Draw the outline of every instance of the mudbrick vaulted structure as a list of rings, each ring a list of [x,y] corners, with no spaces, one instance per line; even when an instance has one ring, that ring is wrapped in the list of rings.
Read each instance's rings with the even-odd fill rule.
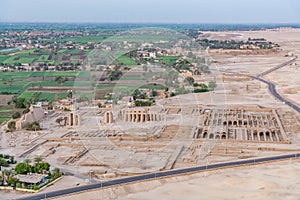
[[[214,139],[233,140],[257,141],[270,142],[289,142],[286,136],[286,134],[279,119],[277,112],[273,109],[242,108],[233,108],[222,109],[206,108],[199,110],[200,115],[199,126],[194,134],[194,138],[203,138]]]

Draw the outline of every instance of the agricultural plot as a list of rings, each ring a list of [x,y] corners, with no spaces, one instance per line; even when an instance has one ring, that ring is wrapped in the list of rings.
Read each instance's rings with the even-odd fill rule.
[[[7,104],[5,105],[0,105],[0,125],[5,122],[9,120],[10,118],[11,120],[11,116],[15,110],[12,106],[8,106]]]
[[[0,93],[3,94],[17,94],[23,90],[25,90],[29,85],[29,83],[28,82],[20,81],[0,81]]]
[[[73,87],[75,78],[78,74],[78,72],[72,72],[74,71],[70,72],[4,72],[0,73],[0,94],[19,94],[26,90],[29,87],[58,87],[62,86],[67,87]],[[55,82],[55,78],[53,77],[59,77],[57,76],[68,77],[69,77],[69,80],[65,82],[61,83],[59,83]],[[31,81],[33,80],[29,79],[33,77],[47,77],[49,78],[47,80],[39,81]],[[90,83],[88,82],[86,83],[80,83],[83,85],[89,85]],[[49,80],[50,77],[51,80]]]
[[[47,62],[49,58],[49,55],[42,55],[42,57],[41,55],[37,61],[38,62]]]
[[[123,55],[117,58],[117,62],[119,62],[121,64],[129,66],[136,65],[138,64],[131,58],[125,55]]]
[[[8,60],[9,56],[0,56],[0,63],[3,63],[7,58]]]
[[[128,35],[124,35],[113,37],[111,37],[106,40],[108,42],[121,42],[126,41],[130,43],[137,43],[135,42],[141,43],[145,43],[150,42],[148,43],[163,41],[172,41],[177,38],[174,35],[174,39],[172,35],[158,35],[146,34],[142,35],[130,34],[126,34]]]
[[[159,56],[155,59],[160,60],[161,60],[163,64],[165,64],[169,66],[171,66],[175,64],[176,62],[180,57],[178,56]]]
[[[34,99],[38,101],[49,100],[47,101],[52,102],[56,100],[56,96],[57,97],[59,96],[60,99],[62,99],[67,97],[67,92],[62,92],[56,93],[58,92],[48,92],[30,91],[25,91],[18,97],[23,98],[25,98],[27,102],[28,101],[29,101],[36,96],[36,99]]]
[[[74,43],[81,44],[85,44],[89,42],[95,42],[99,43],[106,39],[110,37],[112,35],[101,35],[97,36],[86,36],[76,37],[64,38],[56,41],[59,42],[70,42],[70,41]]]
[[[26,55],[20,56],[18,55],[14,55],[16,56],[11,56],[2,62],[5,64],[19,64],[17,63],[24,64],[28,64],[33,63],[36,58],[37,57]]]
[[[11,65],[27,64],[40,63],[45,63],[57,66],[58,65],[65,62],[76,63],[81,62],[84,60],[91,50],[66,49],[62,49],[58,51],[55,53],[52,51],[48,51],[40,49],[32,49],[30,50],[22,51],[17,53],[13,55],[6,55],[0,56],[0,64]]]

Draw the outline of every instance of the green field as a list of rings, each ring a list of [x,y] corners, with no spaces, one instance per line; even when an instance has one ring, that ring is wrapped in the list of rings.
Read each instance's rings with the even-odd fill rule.
[[[28,64],[33,63],[36,58],[37,57],[27,55],[23,56],[15,55],[16,56],[11,56],[2,62],[5,64],[17,64],[19,63],[24,64]]]
[[[7,58],[8,60],[9,56],[0,56],[0,63],[3,63]]]
[[[23,80],[27,78],[34,77],[49,77],[62,76],[71,77],[75,77],[79,74],[78,73],[77,71],[60,71],[58,72],[0,72],[0,80]]]
[[[73,87],[75,78],[79,73],[75,71],[70,71],[72,72],[0,72],[0,94],[18,94],[24,91],[29,87],[36,86],[36,87],[41,86],[51,86],[55,87],[64,86]],[[72,77],[69,80],[61,84],[58,84],[53,78],[58,76],[67,77]],[[37,80],[33,81],[29,79],[32,77],[53,77],[52,80],[36,81]],[[77,81],[79,85],[78,86],[82,85],[85,86],[90,86],[91,82],[79,82]],[[81,71],[82,75],[87,75],[87,73],[82,72]]]
[[[0,81],[0,93],[3,94],[17,94],[23,90],[25,90],[29,85],[29,83],[28,82],[20,81]]]
[[[95,42],[99,43],[113,35],[101,35],[99,36],[87,36],[73,37],[65,38],[57,40],[55,41],[60,42],[67,42],[71,41],[75,43],[84,44],[90,42]]]
[[[58,93],[54,92],[47,92],[31,91],[26,91],[24,92],[18,97],[23,98],[24,98],[28,101],[32,98],[35,93],[39,94],[38,95],[37,99],[38,101],[47,100],[51,102],[55,101],[55,98],[56,94],[60,96],[61,98],[62,99],[67,97],[67,93],[65,92]]]
[[[174,41],[177,39],[175,35],[168,34],[164,35],[142,34],[128,34],[126,35],[114,36],[107,39],[106,41],[109,42],[122,42],[126,41],[130,43],[134,43],[136,42],[143,43],[147,42],[152,43],[150,42],[167,41]]]
[[[38,59],[37,61],[40,62],[44,62],[48,61],[48,60],[50,56],[48,55],[41,55]]]
[[[121,64],[130,66],[133,65],[137,65],[137,64],[134,60],[129,57],[125,55],[123,55],[117,58],[117,62],[121,63]]]
[[[14,54],[8,55],[1,55],[0,58],[0,64],[11,65],[27,64],[31,64],[35,62],[45,62],[45,63],[57,66],[58,65],[65,62],[75,62],[73,61],[79,62],[83,61],[86,57],[91,51],[91,50],[68,49],[63,49],[56,51],[58,52],[53,52],[53,50],[48,50],[48,51],[41,49],[30,49],[32,50],[27,50],[18,52]]]
[[[0,105],[0,124],[9,120],[10,118],[11,120],[11,115],[16,111],[12,106],[8,106],[7,104],[5,105]]]
[[[176,63],[176,61],[181,57],[177,56],[159,56],[155,59],[159,60],[163,61],[161,62],[167,65],[171,66]]]

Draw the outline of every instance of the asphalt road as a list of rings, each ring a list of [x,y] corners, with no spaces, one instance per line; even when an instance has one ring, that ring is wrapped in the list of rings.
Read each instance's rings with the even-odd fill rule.
[[[274,84],[263,79],[255,76],[248,76],[254,79],[258,80],[268,85],[269,90],[272,95],[280,101],[285,104],[289,106],[295,110],[299,113],[300,113],[300,107],[299,107],[283,97],[279,94],[278,93],[276,89],[276,86]]]
[[[125,178],[114,180],[97,183],[88,185],[75,187],[73,188],[55,191],[47,193],[43,193],[22,198],[19,198],[19,200],[38,200],[48,198],[53,198],[57,197],[76,193],[80,192],[84,192],[89,190],[103,188],[122,184],[148,180],[153,179],[161,178],[169,176],[178,175],[194,172],[199,172],[207,170],[218,169],[226,167],[235,167],[243,165],[255,164],[259,164],[265,162],[275,161],[279,160],[295,158],[300,156],[300,153],[296,153],[294,154],[282,155],[278,156],[259,158],[250,159],[237,161],[214,164],[203,166],[188,168],[174,170],[166,171],[162,172],[152,173]]]

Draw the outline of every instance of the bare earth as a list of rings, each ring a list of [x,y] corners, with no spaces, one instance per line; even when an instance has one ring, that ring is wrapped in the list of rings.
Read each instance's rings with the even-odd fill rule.
[[[271,164],[221,170],[210,172],[170,178],[159,180],[133,184],[126,185],[103,190],[99,190],[88,192],[81,194],[58,198],[60,200],[79,200],[84,199],[88,200],[105,199],[148,200],[156,199],[173,200],[190,199],[188,200],[209,199],[259,199],[268,200],[285,199],[294,200],[299,199],[300,193],[300,163],[298,159],[297,161],[289,161]]]

